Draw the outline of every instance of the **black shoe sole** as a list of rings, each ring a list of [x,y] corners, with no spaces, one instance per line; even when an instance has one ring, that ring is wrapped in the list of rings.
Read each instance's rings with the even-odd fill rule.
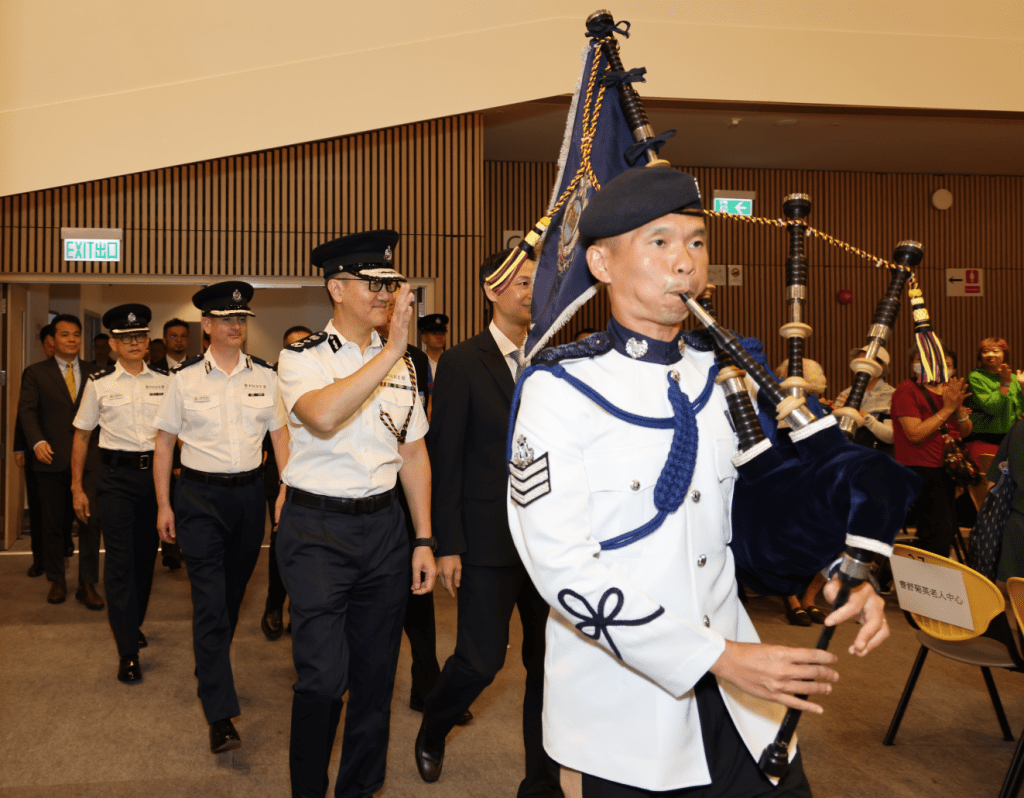
[[[240,747],[241,743],[240,739],[231,739],[224,742],[216,748],[211,748],[211,752],[215,754],[222,754],[236,749]]]

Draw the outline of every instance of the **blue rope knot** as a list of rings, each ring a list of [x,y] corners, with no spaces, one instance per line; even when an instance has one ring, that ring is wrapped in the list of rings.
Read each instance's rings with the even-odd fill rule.
[[[627,163],[633,166],[642,158],[648,149],[653,149],[656,153],[660,152],[660,149],[668,140],[676,135],[676,130],[670,129],[652,138],[644,140],[640,142],[635,142],[627,147],[624,156]]]
[[[596,611],[582,595],[569,589],[562,589],[558,595],[559,602],[566,612],[582,620],[574,626],[582,633],[597,642],[603,633],[610,648],[617,658],[622,660],[622,656],[613,641],[608,631],[609,626],[639,626],[649,623],[665,613],[664,607],[659,607],[655,612],[645,617],[631,620],[616,619],[624,604],[624,596],[621,589],[613,587],[605,591],[600,600]],[[578,611],[569,605],[566,597],[571,597],[581,603],[585,612]],[[610,599],[614,599],[615,603],[608,613],[607,606]],[[592,627],[592,632],[586,630]]]
[[[628,83],[641,82],[646,82],[645,76],[646,72],[646,67],[639,67],[624,71],[607,70],[601,77],[599,81],[601,85],[606,87],[617,86]]]

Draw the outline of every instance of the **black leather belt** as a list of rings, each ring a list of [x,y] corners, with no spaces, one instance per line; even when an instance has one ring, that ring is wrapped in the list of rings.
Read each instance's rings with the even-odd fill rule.
[[[102,460],[103,464],[118,467],[123,467],[144,470],[150,469],[152,465],[153,452],[130,452],[102,449]]]
[[[373,512],[388,507],[392,502],[394,495],[394,490],[368,497],[355,499],[327,497],[288,487],[286,493],[286,499],[294,504],[304,507],[348,514],[363,514]]]
[[[220,474],[203,472],[182,466],[181,471],[181,476],[192,481],[216,486],[237,487],[248,485],[264,473],[262,466],[254,470],[233,474]]]

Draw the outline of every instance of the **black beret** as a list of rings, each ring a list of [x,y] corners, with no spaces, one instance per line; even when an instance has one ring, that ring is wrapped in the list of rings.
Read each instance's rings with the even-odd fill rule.
[[[581,214],[578,226],[581,235],[589,239],[595,239],[616,236],[638,228],[671,212],[702,212],[702,206],[699,188],[693,176],[668,166],[653,166],[629,169],[608,182],[592,198]]]
[[[311,256],[313,265],[323,270],[324,277],[328,278],[342,271],[359,276],[387,279],[403,279],[401,275],[392,268],[394,253],[400,237],[398,233],[392,230],[376,230],[345,236],[322,244],[314,249]]]
[[[142,332],[148,332],[148,325],[152,317],[152,312],[146,305],[134,303],[130,304],[123,304],[110,309],[102,316],[102,324],[115,335]]]
[[[420,332],[447,332],[448,326],[450,320],[447,315],[438,313],[428,314],[419,319],[417,325]]]
[[[253,286],[243,281],[227,281],[207,286],[196,293],[192,297],[193,305],[200,310],[204,316],[226,317],[231,316],[252,316],[256,315],[248,308],[248,302],[252,299],[254,292]]]

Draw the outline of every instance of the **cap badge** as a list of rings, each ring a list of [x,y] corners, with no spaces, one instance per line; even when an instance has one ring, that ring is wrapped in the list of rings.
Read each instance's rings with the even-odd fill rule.
[[[130,311],[127,317],[127,321],[130,323],[135,323],[136,321],[136,317],[134,313]]]
[[[232,300],[237,303],[237,302],[241,302],[242,298],[241,292],[237,289],[234,289],[232,296]]]
[[[626,343],[625,348],[627,353],[631,358],[636,359],[643,357],[646,353],[648,349],[648,344],[646,340],[641,339],[641,340],[631,337]]]
[[[385,262],[390,263],[393,257],[393,253],[392,249],[389,245],[385,250],[383,257]]]

